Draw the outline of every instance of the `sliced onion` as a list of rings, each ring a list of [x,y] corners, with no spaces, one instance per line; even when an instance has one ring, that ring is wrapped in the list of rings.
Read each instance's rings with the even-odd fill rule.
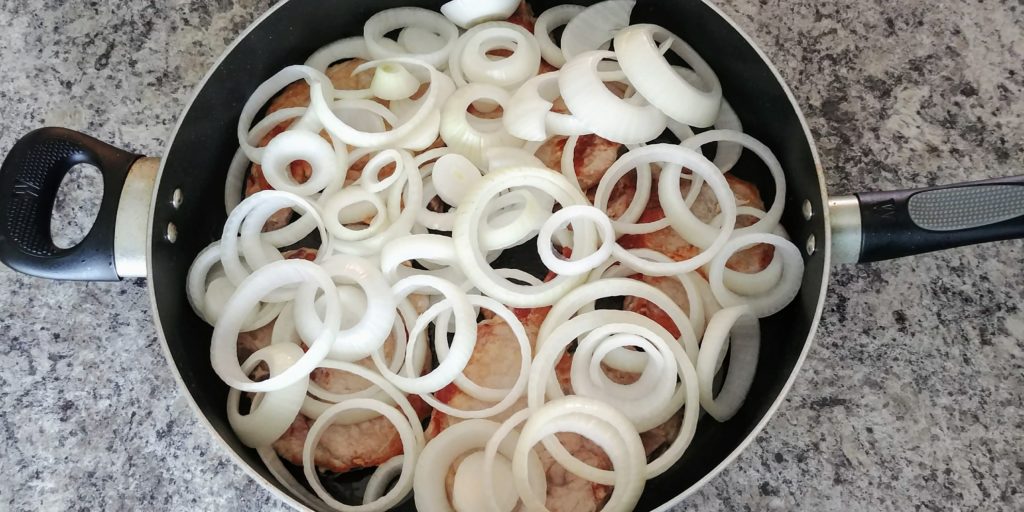
[[[222,316],[215,326],[211,342],[211,363],[215,372],[228,386],[247,392],[266,392],[284,388],[307,376],[328,354],[340,328],[341,318],[341,306],[331,277],[317,264],[303,260],[285,260],[269,264],[255,271],[243,281],[224,309]],[[295,285],[318,287],[325,292],[325,313],[322,331],[308,341],[308,350],[297,362],[277,376],[258,382],[252,381],[239,365],[237,355],[237,336],[245,318],[256,304],[265,296],[280,288]],[[296,306],[313,308],[312,304],[301,305],[297,301]]]
[[[379,350],[383,345],[391,331],[394,322],[397,303],[390,292],[390,286],[378,269],[376,263],[360,258],[343,255],[335,255],[322,262],[322,267],[336,283],[360,285],[367,298],[367,308],[365,313],[357,324],[338,333],[330,352],[330,357],[335,360],[352,362],[360,360]],[[315,339],[317,333],[323,329],[321,320],[315,310],[300,307],[301,304],[313,303],[315,290],[306,286],[298,292],[294,314],[296,327],[304,340]]]
[[[525,186],[536,189],[550,196],[565,207],[576,204],[587,205],[587,199],[561,176],[545,169],[523,168],[511,168],[487,174],[480,182],[464,199],[457,213],[453,233],[457,256],[462,265],[462,270],[477,289],[507,305],[514,307],[538,307],[552,304],[570,290],[585,281],[579,277],[559,276],[540,286],[525,286],[512,283],[496,274],[485,260],[486,253],[481,246],[480,236],[481,216],[495,196],[506,189]],[[596,234],[592,229],[584,229],[575,234],[576,248],[586,255],[594,251]]]
[[[455,512],[447,496],[445,481],[450,468],[457,458],[468,452],[480,451],[499,431],[500,424],[489,420],[475,419],[460,422],[448,427],[429,442],[423,450],[416,468],[414,480],[414,496],[417,509],[434,512]],[[535,486],[545,489],[544,469],[535,451],[527,450],[523,455],[525,464]],[[514,456],[518,436],[513,432],[496,447],[495,451],[510,459]]]
[[[782,310],[798,295],[803,280],[804,262],[798,248],[791,242],[782,237],[772,234],[751,233],[737,236],[724,245],[709,266],[708,275],[709,284],[718,302],[724,307],[743,305],[749,305],[754,314],[759,318],[770,316]],[[722,280],[727,261],[733,254],[748,247],[762,243],[775,245],[775,258],[782,258],[783,271],[779,282],[769,293],[752,296],[739,295],[727,288]]]
[[[432,234],[417,234],[396,238],[383,246],[380,255],[381,270],[389,281],[394,282],[411,275],[425,274],[430,275],[453,282],[461,282],[465,278],[457,266],[457,259],[453,242],[450,237]],[[402,264],[409,261],[428,262],[436,263],[441,267],[434,270],[421,270]]]
[[[330,81],[322,72],[307,66],[289,66],[276,74],[258,87],[248,99],[243,107],[239,120],[237,134],[239,145],[251,162],[261,164],[265,148],[255,148],[250,141],[249,134],[255,118],[269,101],[281,91],[297,80],[305,80],[312,88],[318,88],[326,94],[333,96],[334,89]],[[309,110],[301,116],[298,124],[305,126],[314,121],[318,115],[313,110]]]
[[[682,39],[661,27],[650,24],[637,24],[624,29],[616,34],[614,40],[615,54],[623,71],[637,92],[672,119],[685,124],[702,128],[711,126],[717,120],[722,96],[722,88],[714,72],[693,48]],[[661,53],[657,43],[671,41],[671,51],[688,63],[701,78],[706,90],[699,89],[677,73]]]
[[[776,257],[773,253],[773,258],[765,268],[757,272],[749,273],[736,271],[726,267],[723,276],[723,282],[727,288],[741,295],[760,295],[769,293],[780,282],[784,268],[781,257]],[[738,216],[753,216],[759,219],[765,217],[765,212],[756,208],[746,206],[742,206],[737,209]],[[780,224],[773,233],[788,239]],[[719,216],[712,220],[712,226],[719,222]]]
[[[489,310],[503,320],[512,332],[520,348],[520,370],[516,380],[512,387],[507,389],[497,389],[481,386],[473,382],[461,372],[454,380],[454,384],[471,396],[480,400],[497,401],[493,405],[477,410],[464,410],[449,405],[428,394],[419,395],[427,404],[440,412],[453,417],[470,419],[491,417],[507,410],[516,403],[526,390],[531,360],[530,340],[522,324],[511,310],[494,300],[481,295],[467,295],[468,299],[473,306]],[[440,312],[450,307],[446,299],[433,306],[418,319],[418,324],[431,321],[438,317]],[[446,340],[435,339],[438,360],[443,363],[449,356],[450,352]],[[411,377],[412,370],[411,366],[405,366],[406,374]]]
[[[616,237],[610,219],[601,211],[591,206],[583,205],[573,205],[561,209],[553,214],[541,227],[538,239],[538,247],[541,259],[546,267],[557,274],[562,275],[577,276],[587,274],[610,258]],[[595,227],[601,241],[600,245],[595,252],[588,254],[582,254],[574,249],[571,259],[566,260],[556,256],[552,242],[552,238],[556,230],[572,225],[574,233],[581,231],[579,221],[585,220]]]
[[[544,498],[538,496],[529,482],[529,455],[534,445],[542,440],[560,432],[572,432],[587,438],[599,446],[610,459],[615,470],[614,490],[604,506],[606,510],[631,510],[637,503],[643,490],[646,459],[643,446],[638,433],[624,416],[612,407],[600,401],[576,396],[572,396],[550,402],[536,409],[523,427],[513,456],[513,470],[516,487],[525,506],[531,510],[546,510]]]
[[[607,210],[612,191],[617,183],[631,171],[636,170],[636,185],[633,200],[619,218],[612,221],[613,226],[618,234],[644,234],[656,232],[669,226],[669,222],[667,218],[645,223],[637,223],[647,208],[652,187],[652,170],[651,166],[653,154],[631,150],[617,159],[601,178],[595,191],[594,206],[600,209]]]
[[[729,130],[711,130],[700,134],[684,141],[682,145],[689,148],[698,149],[709,142],[728,142],[737,144],[754,152],[766,165],[774,180],[775,192],[775,198],[767,213],[753,225],[736,229],[734,234],[739,235],[750,233],[771,233],[779,223],[784,209],[787,190],[785,176],[781,164],[769,148],[749,135]],[[707,226],[703,226],[703,233],[698,236],[701,247],[711,237],[715,230]]]
[[[514,92],[504,112],[503,121],[507,130],[516,137],[535,142],[546,141],[551,135],[581,135],[591,133],[585,124],[575,116],[551,111],[555,100],[561,96],[558,83],[559,73],[551,72],[538,75],[528,80]],[[566,5],[562,7],[577,7],[570,5]]]
[[[382,192],[398,182],[406,172],[405,166],[413,162],[412,157],[405,150],[387,149],[378,153],[366,163],[358,181],[369,191],[375,193]],[[391,175],[381,181],[378,174],[388,165],[393,165],[395,168]]]
[[[363,504],[369,504],[379,499],[385,494],[389,484],[397,477],[401,475],[404,462],[404,455],[398,455],[388,460],[376,468],[367,481],[366,488],[363,498]]]
[[[326,74],[328,69],[334,63],[355,58],[366,60],[372,60],[363,37],[351,37],[330,43],[316,51],[306,60],[305,65]],[[352,90],[338,91],[339,97],[356,98],[372,98],[372,91],[365,89],[363,90]]]
[[[392,58],[386,60],[369,62],[358,67],[354,72],[359,72],[388,63],[398,64],[418,69],[429,75],[430,86],[425,95],[418,100],[418,109],[398,126],[386,132],[378,133],[360,131],[345,123],[332,111],[330,97],[334,88],[320,83],[311,83],[311,109],[318,119],[332,136],[349,145],[368,148],[378,148],[396,144],[412,148],[411,140],[421,143],[424,136],[421,132],[426,128],[427,136],[430,136],[431,115],[438,103],[441,91],[447,78],[430,65],[414,59],[404,58]]]
[[[504,22],[498,22],[481,28],[465,35],[460,47],[461,69],[467,80],[472,83],[484,83],[498,86],[507,89],[514,89],[530,78],[537,74],[541,59],[540,49],[534,36],[524,28],[515,24]],[[487,53],[497,49],[507,49],[512,51],[512,55],[493,61]]]
[[[402,7],[381,11],[370,17],[364,25],[364,36],[367,49],[374,59],[389,59],[397,57],[412,57],[435,68],[443,68],[447,63],[447,59],[458,37],[458,28],[443,16],[434,11],[416,7]],[[422,28],[438,35],[446,41],[445,45],[439,49],[425,52],[409,51],[402,47],[394,47],[383,43],[388,33],[396,30],[414,26]]]
[[[269,446],[286,432],[299,412],[309,381],[307,377],[283,388],[263,394],[258,406],[255,400],[248,414],[243,416],[239,412],[240,391],[232,388],[228,394],[227,411],[229,423],[241,442],[247,446],[254,448]],[[304,355],[302,349],[292,344],[279,344],[265,347],[252,354],[240,367],[245,374],[251,373],[261,362],[267,364],[271,378],[275,377],[294,364]]]
[[[760,332],[758,320],[749,307],[738,306],[724,309],[715,314],[709,322],[697,366],[697,374],[700,384],[700,400],[703,407],[712,417],[721,422],[727,421],[734,416],[742,405],[753,383],[758,361],[760,342]],[[716,397],[713,393],[713,385],[719,361],[727,343],[729,348],[730,361],[727,375],[720,391]]]
[[[466,192],[476,184],[482,176],[480,171],[474,164],[464,157],[458,154],[449,154],[438,159],[433,168],[431,177],[438,196],[446,203],[453,206],[458,206]]]
[[[484,150],[493,147],[522,147],[522,141],[508,134],[500,122],[491,124],[491,130],[485,131],[471,125],[467,118],[467,109],[472,103],[484,99],[493,101],[504,107],[508,103],[509,95],[505,90],[497,86],[477,83],[466,86],[455,92],[444,105],[441,116],[440,134],[445,143],[454,151],[466,157],[478,167],[483,166]]]
[[[340,171],[338,167],[334,148],[317,133],[301,130],[290,130],[278,135],[271,140],[264,150],[262,165],[265,179],[274,189],[293,193],[303,196],[309,196],[322,190],[339,178]],[[294,161],[305,161],[310,165],[312,172],[308,180],[299,184],[291,175],[290,166]]]
[[[444,16],[463,29],[467,29],[484,22],[495,20],[503,20],[509,18],[519,6],[520,0],[452,0],[441,5],[441,12]]]
[[[541,53],[545,61],[556,68],[560,68],[567,62],[562,49],[552,40],[551,33],[558,28],[565,25],[578,16],[584,11],[584,7],[570,4],[552,6],[538,16],[535,22],[534,34],[539,45]]]
[[[612,41],[616,33],[629,25],[630,15],[635,4],[635,0],[607,0],[595,4],[588,7],[570,20],[564,30],[561,38],[562,50],[565,60],[571,60],[583,53],[588,51],[608,48],[608,43]]]
[[[645,143],[658,137],[667,127],[667,119],[664,113],[651,105],[638,105],[618,97],[608,89],[598,72],[598,65],[602,60],[614,58],[614,53],[606,51],[593,51],[584,53],[570,60],[563,68],[558,77],[558,84],[567,108],[589,129],[601,137],[611,141],[626,144],[634,144]]]
[[[415,436],[415,428],[420,426],[416,421],[412,422],[389,405],[375,400],[365,399],[353,399],[331,407],[311,425],[303,447],[303,469],[308,482],[316,494],[334,509],[342,511],[363,512],[383,512],[400,503],[413,487],[413,471],[416,465],[420,451]],[[334,416],[356,409],[367,409],[377,412],[389,420],[394,426],[399,435],[403,450],[403,458],[401,475],[393,488],[380,498],[370,503],[356,506],[339,502],[325,489],[319,479],[314,462],[315,449],[327,428],[331,426]]]
[[[446,40],[441,36],[427,29],[416,26],[409,26],[402,30],[399,34],[397,41],[406,51],[412,52],[416,51],[429,52],[434,52],[442,49],[446,45]]]
[[[505,147],[496,147],[485,150],[485,156],[486,166],[483,170],[487,172],[495,171],[512,167],[537,167],[541,168],[545,167],[544,163],[533,154],[521,148]]]
[[[704,295],[703,290],[708,287],[706,281],[696,272],[675,275],[682,285],[686,294],[688,309],[686,313],[698,341],[703,337],[707,315],[704,303]],[[600,267],[591,274],[591,281],[604,278],[627,277],[634,275],[634,271],[611,260],[606,268]],[[629,251],[639,257],[651,260],[665,262],[672,262],[671,258],[655,251],[643,248],[636,248]],[[695,365],[697,352],[696,347],[692,347],[686,346],[691,360]],[[704,283],[703,289],[698,282]],[[710,289],[707,289],[707,294],[710,295]],[[585,306],[581,311],[588,310]]]
[[[420,83],[409,71],[399,64],[384,64],[376,68],[371,85],[371,90],[376,97],[389,101],[406,99],[414,95],[419,88]]]
[[[450,302],[456,324],[455,336],[452,341],[450,355],[431,372],[421,376],[412,378],[399,375],[389,370],[378,351],[372,354],[373,361],[381,373],[398,388],[408,393],[425,394],[435,392],[453,382],[464,369],[476,344],[476,315],[465,293],[452,283],[433,276],[418,275],[405,278],[392,286],[392,293],[398,301],[423,288],[431,288],[437,291]],[[411,353],[416,344],[416,340],[420,333],[425,333],[428,321],[417,320],[410,331],[407,349],[407,362],[412,360]]]

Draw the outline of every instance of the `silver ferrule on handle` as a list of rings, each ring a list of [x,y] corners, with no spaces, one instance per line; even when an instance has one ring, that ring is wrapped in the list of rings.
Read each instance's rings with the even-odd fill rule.
[[[146,253],[147,234],[150,227],[149,215],[160,160],[156,158],[141,158],[131,168],[125,182],[118,206],[115,224],[114,243],[115,268],[120,278],[139,278],[147,276]]]
[[[861,218],[860,203],[855,195],[833,197],[829,199],[828,204],[831,226],[832,262],[837,263],[856,263],[860,260],[863,236]]]

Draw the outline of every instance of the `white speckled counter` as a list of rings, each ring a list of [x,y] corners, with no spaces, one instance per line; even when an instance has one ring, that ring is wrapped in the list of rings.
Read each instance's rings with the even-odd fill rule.
[[[886,263],[836,269],[818,341],[782,410],[738,461],[683,505],[681,510],[1023,510],[1024,500],[1024,244],[1007,242]],[[151,320],[144,281],[92,285],[33,280],[0,268],[0,456],[0,510],[276,510],[284,507],[236,468],[196,420],[167,369]],[[760,42],[794,89],[816,136],[833,193],[881,187],[916,186],[1023,173],[1024,165],[1024,5],[1016,0],[907,2],[729,0],[722,6]],[[0,5],[0,153],[7,151],[19,135],[42,125],[66,125],[142,153],[158,155],[192,89],[225,46],[270,3],[253,1],[79,2],[12,0]]]

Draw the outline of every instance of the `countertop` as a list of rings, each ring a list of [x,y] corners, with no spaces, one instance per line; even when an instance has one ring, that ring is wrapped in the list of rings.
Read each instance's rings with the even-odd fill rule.
[[[787,400],[762,434],[734,464],[682,505],[681,510],[1023,510],[1024,498],[1024,245],[1016,240],[883,263],[835,268],[819,336]],[[284,507],[237,468],[196,419],[166,365],[154,328],[144,280],[110,284],[49,282],[20,276],[4,268],[0,277],[0,510],[280,510]],[[1024,5],[1016,0],[906,2],[723,0],[720,5],[763,46],[794,90],[816,137],[832,193],[925,185],[1019,174],[1024,166]],[[18,136],[44,124],[72,127],[140,153],[159,155],[194,86],[230,41],[270,3],[253,1],[79,2],[20,0],[0,4],[0,152],[7,152]],[[67,204],[89,195],[96,181],[73,181]],[[88,225],[82,208],[66,208],[65,222]]]

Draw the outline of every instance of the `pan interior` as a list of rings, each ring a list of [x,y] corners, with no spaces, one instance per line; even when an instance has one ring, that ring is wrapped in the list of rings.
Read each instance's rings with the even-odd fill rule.
[[[167,153],[153,217],[155,234],[172,221],[180,233],[174,245],[155,235],[151,249],[153,287],[160,323],[171,355],[189,393],[217,433],[242,460],[269,481],[276,483],[254,452],[240,443],[228,424],[225,408],[227,388],[211,370],[209,355],[211,328],[194,315],[185,296],[186,275],[191,261],[201,249],[219,237],[226,216],[223,205],[225,173],[238,145],[235,134],[238,117],[247,98],[261,83],[286,65],[302,63],[314,50],[331,41],[362,33],[362,25],[371,15],[386,8],[415,5],[438,10],[442,1],[349,0],[342,2],[291,0],[260,20],[226,55],[203,85],[185,115]],[[781,393],[799,359],[813,327],[826,268],[826,236],[821,189],[814,156],[798,112],[770,68],[748,41],[711,7],[699,1],[640,1],[636,5],[632,21],[658,23],[688,41],[707,61],[720,77],[726,97],[742,120],[745,131],[768,145],[780,159],[786,172],[789,190],[783,224],[799,248],[810,235],[816,236],[818,251],[806,258],[807,269],[801,293],[787,309],[762,321],[762,347],[756,379],[745,405],[733,420],[720,424],[705,416],[685,457],[672,470],[648,483],[637,510],[653,510],[688,489],[726,459],[751,434]],[[746,151],[733,173],[758,185],[768,205],[773,198],[771,179],[755,156]],[[171,207],[174,190],[181,189],[186,202],[178,209]],[[536,14],[560,2],[532,1]],[[806,221],[800,210],[806,199],[816,214]],[[410,499],[400,510],[414,510]]]

